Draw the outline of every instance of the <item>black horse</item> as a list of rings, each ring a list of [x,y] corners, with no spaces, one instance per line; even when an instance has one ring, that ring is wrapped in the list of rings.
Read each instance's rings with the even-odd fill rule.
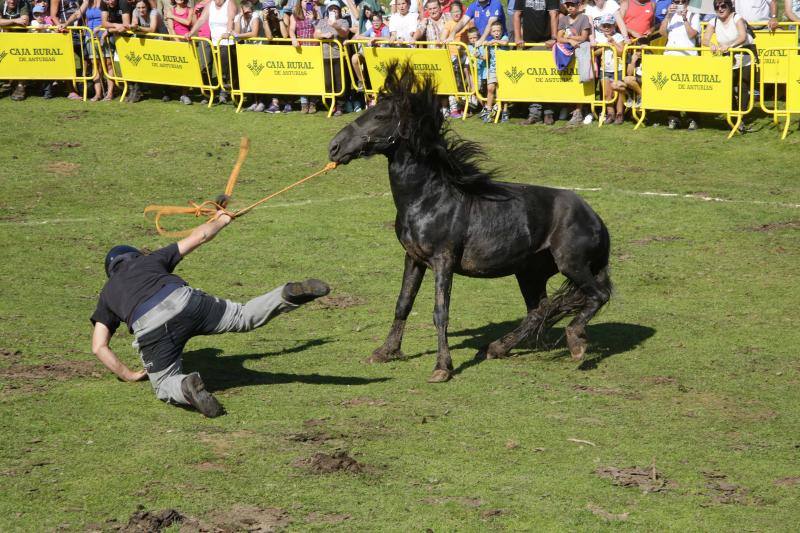
[[[612,288],[608,272],[610,237],[602,220],[581,198],[571,191],[494,181],[493,174],[481,171],[477,163],[485,158],[478,144],[457,138],[445,127],[433,79],[415,75],[409,64],[392,63],[388,68],[384,87],[377,104],[340,131],[329,144],[329,156],[333,162],[346,163],[355,158],[381,153],[388,158],[391,189],[397,211],[395,231],[406,252],[402,288],[395,308],[395,319],[384,344],[374,351],[368,362],[383,362],[403,356],[400,348],[405,324],[427,267],[435,274],[435,306],[433,318],[438,334],[438,359],[429,383],[449,380],[453,369],[447,339],[448,315],[453,274],[488,278],[516,275],[528,312],[517,328],[486,346],[478,353],[492,359],[503,357],[525,338],[539,334],[565,316],[576,315],[566,328],[567,343],[574,359],[582,360],[587,346],[585,325],[610,298]],[[548,299],[546,281],[560,271],[567,278],[562,288]]]

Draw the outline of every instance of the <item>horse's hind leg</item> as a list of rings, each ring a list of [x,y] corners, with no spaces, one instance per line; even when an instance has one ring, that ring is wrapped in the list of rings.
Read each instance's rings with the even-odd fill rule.
[[[366,362],[372,363],[383,362],[403,357],[401,346],[406,320],[411,310],[425,273],[425,265],[416,262],[406,253],[402,287],[396,303],[395,318],[388,335],[383,345],[375,350]]]
[[[584,298],[583,304],[579,308],[576,315],[565,329],[567,343],[573,360],[579,361],[583,359],[587,346],[586,326],[589,321],[610,298],[611,294],[611,284],[606,267],[598,275],[593,275],[587,266],[576,272],[563,272],[571,280],[582,294]]]
[[[538,307],[529,311],[518,327],[496,340],[492,342],[478,353],[478,357],[483,355],[488,359],[494,359],[506,357],[509,352],[523,340],[539,328],[541,323],[546,317],[546,313],[547,299],[543,299]]]

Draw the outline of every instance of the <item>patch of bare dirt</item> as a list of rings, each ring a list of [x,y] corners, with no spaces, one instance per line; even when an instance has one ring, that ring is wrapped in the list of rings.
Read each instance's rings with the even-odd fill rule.
[[[501,509],[487,509],[489,510],[482,511],[480,514],[481,518],[487,520],[485,519],[490,519],[503,514],[505,512]]]
[[[601,518],[606,521],[624,521],[628,519],[629,513],[614,514],[607,511],[603,509],[596,505],[589,503],[586,508],[595,515]]]
[[[117,531],[124,533],[142,533],[159,532],[173,525],[183,522],[186,516],[174,509],[167,509],[159,511],[148,511],[141,509],[133,513],[126,525],[117,528]]]
[[[660,242],[672,242],[684,239],[678,236],[648,236],[643,238],[631,241],[631,244],[641,245],[645,245]]]
[[[645,382],[656,385],[674,385],[678,383],[677,379],[669,376],[647,376],[641,379]]]
[[[204,431],[197,433],[197,439],[209,446],[215,455],[221,458],[228,457],[231,453],[232,448],[237,445],[239,440],[253,438],[254,432],[247,430],[237,430],[239,431],[217,433]]]
[[[225,467],[221,464],[210,461],[204,461],[193,465],[197,470],[205,472],[216,471],[226,471]]]
[[[783,478],[777,479],[773,482],[776,486],[791,487],[800,485],[800,477],[785,477]]]
[[[307,515],[306,520],[307,523],[337,524],[351,519],[353,517],[348,514],[332,514],[316,512],[312,512]]]
[[[8,357],[12,357],[16,358],[22,354],[21,350],[5,349],[7,348],[0,348],[0,356]]]
[[[329,295],[319,298],[314,301],[314,305],[323,309],[345,309],[366,303],[365,300],[356,296],[345,294],[337,294],[335,295]]]
[[[800,229],[800,220],[792,220],[790,221],[771,223],[766,224],[749,228],[750,231],[759,232],[769,232],[774,230],[789,229]]]
[[[78,120],[83,118],[90,112],[87,110],[73,110],[62,114],[61,117],[64,120]]]
[[[68,148],[74,148],[82,146],[81,142],[71,141],[63,141],[59,142],[54,142],[49,145],[52,149],[57,150]]]
[[[674,487],[675,483],[665,479],[662,473],[656,470],[655,466],[641,467],[634,466],[625,468],[619,468],[612,466],[605,466],[597,469],[594,473],[603,478],[610,479],[614,485],[625,487],[637,487],[644,493],[661,492]]]
[[[322,418],[320,419],[309,419],[304,421],[303,424],[306,427],[312,427],[324,425],[327,419],[329,418]]]
[[[44,165],[43,168],[46,172],[62,177],[68,177],[76,174],[80,167],[77,163],[65,161],[53,161]]]
[[[703,472],[703,476],[707,479],[706,487],[710,492],[708,493],[713,503],[724,504],[740,504],[744,505],[748,503],[748,498],[749,490],[738,485],[729,482],[726,475],[722,473],[709,471],[710,472]]]
[[[336,472],[363,473],[367,470],[366,465],[360,463],[348,455],[347,451],[341,450],[335,452],[331,455],[323,453],[317,453],[309,459],[299,459],[293,462],[293,466],[306,469],[315,474],[324,474]]]
[[[98,369],[96,361],[84,361],[67,360],[55,363],[48,363],[40,365],[28,365],[17,363],[13,363],[9,366],[4,368],[0,368],[0,378],[23,380],[39,380],[43,379],[61,381],[73,378],[78,378],[93,377],[98,378],[102,376]],[[20,352],[14,352],[15,355]]]
[[[366,405],[369,406],[384,406],[388,403],[384,400],[380,399],[376,399],[365,397],[352,398],[352,399],[341,402],[341,405],[348,407],[353,407]]]
[[[263,508],[252,506],[237,505],[227,511],[219,511],[209,515],[205,521],[191,520],[184,523],[180,530],[181,533],[200,532],[226,533],[243,531],[263,533],[276,532],[284,529],[290,525],[291,519],[289,515],[285,510],[278,508]]]
[[[422,503],[433,505],[441,505],[450,502],[454,502],[466,507],[478,508],[486,503],[479,498],[473,497],[465,497],[461,496],[457,497],[440,496],[438,497],[428,497],[421,500]]]
[[[334,439],[334,437],[327,433],[323,432],[299,432],[287,435],[287,439],[295,442],[310,443],[319,443]]]

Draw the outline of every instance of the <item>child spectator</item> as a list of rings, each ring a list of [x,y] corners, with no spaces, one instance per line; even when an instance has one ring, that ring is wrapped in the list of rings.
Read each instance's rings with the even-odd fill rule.
[[[372,46],[376,40],[388,40],[390,36],[388,25],[384,21],[382,13],[378,11],[372,14],[370,23],[365,32],[356,35],[354,39],[369,39]],[[364,74],[362,65],[363,55],[363,48],[360,44],[355,53],[352,55],[351,60],[356,81],[356,90],[364,90]]]
[[[590,20],[586,15],[579,12],[579,5],[576,0],[561,0],[561,5],[566,9],[567,15],[563,14],[559,16],[557,39],[558,43],[565,45],[570,45],[573,49],[578,47],[589,40],[592,28],[592,24]],[[578,125],[583,122],[582,105],[577,103],[569,121],[569,125]]]
[[[295,4],[290,18],[289,33],[293,46],[297,47],[301,47],[301,40],[313,39],[315,28],[318,18],[318,14],[313,2],[298,0]],[[305,96],[300,96],[301,108],[301,113],[305,113],[312,114],[317,112],[315,101],[311,100]],[[273,99],[272,103],[266,111],[270,113],[275,113],[279,111],[279,107],[277,99]],[[317,43],[309,42],[305,42],[304,46],[317,46]]]
[[[337,45],[323,43],[323,58],[325,65],[325,79],[326,91],[333,93],[342,91],[342,97],[335,104],[334,116],[340,116],[344,113],[342,99],[349,100],[349,78],[342,79],[342,74],[337,65],[343,46],[343,42],[350,34],[350,23],[341,17],[341,5],[338,0],[327,0],[325,16],[319,21],[315,28],[314,37],[318,39],[339,41]],[[357,110],[351,101],[354,111],[360,111],[360,105]]]
[[[486,90],[488,71],[486,46],[477,44],[480,38],[480,34],[477,28],[475,27],[469,29],[467,33],[468,39],[468,52],[470,57],[474,59],[478,85],[477,92],[482,95],[486,94]],[[491,114],[491,108],[485,106],[478,115],[480,119],[484,119]]]
[[[240,4],[240,11],[234,18],[234,29],[233,36],[236,41],[261,37],[261,17],[254,15],[253,0],[242,0]],[[261,95],[255,93],[253,104],[246,109],[246,111],[259,112],[264,112],[266,105],[262,102]]]
[[[466,89],[473,92],[471,76],[468,75],[469,69],[469,62],[467,57],[463,53],[463,47],[451,45],[449,48],[455,76],[457,82],[457,86],[460,91]],[[457,42],[468,44],[467,32],[471,25],[466,26],[457,33],[453,34],[453,30],[463,17],[463,6],[460,0],[452,0],[449,5],[449,10],[450,18],[445,22],[445,26],[448,36],[448,41]],[[462,117],[461,109],[458,100],[453,96],[449,96],[449,112],[450,118],[458,119]]]
[[[32,10],[33,19],[30,23],[30,26],[34,29],[33,31],[41,32],[46,30],[48,25],[45,19],[46,18],[45,7],[42,5],[35,5]]]
[[[489,38],[487,40],[487,94],[486,107],[491,111],[488,115],[484,117],[484,122],[491,122],[496,112],[494,104],[497,87],[496,62],[496,52],[498,47],[506,47],[509,40],[508,36],[503,33],[503,24],[498,21],[491,23]],[[501,122],[508,122],[509,119],[507,105],[505,105],[501,113]]]
[[[616,54],[609,48],[597,48],[593,53],[598,56],[602,56],[602,81],[604,88],[603,97],[607,98],[615,92],[613,85],[616,73],[618,81],[622,79],[622,72],[619,66],[619,59],[622,55],[624,47],[624,36],[616,30],[615,18],[613,14],[606,14],[599,21],[599,31],[595,36],[595,44],[611,46],[616,50]],[[624,91],[618,91],[616,102],[606,107],[605,124],[622,124],[624,119]]]

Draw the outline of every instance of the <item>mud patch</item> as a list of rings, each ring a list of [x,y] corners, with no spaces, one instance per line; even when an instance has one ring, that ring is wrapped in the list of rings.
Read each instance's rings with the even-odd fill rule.
[[[220,472],[226,470],[224,466],[218,463],[213,462],[209,461],[205,461],[193,465],[197,470],[205,472],[211,472],[215,471]]]
[[[292,465],[299,468],[304,468],[315,474],[325,474],[337,472],[362,473],[368,470],[367,466],[357,461],[348,455],[347,451],[341,450],[335,452],[331,455],[323,453],[317,453],[309,459],[299,459],[293,462]]]
[[[501,509],[487,509],[489,510],[482,511],[480,514],[481,518],[485,520],[494,518],[503,514],[505,512]]]
[[[738,485],[728,482],[727,475],[717,472],[703,472],[703,476],[707,479],[706,488],[710,491],[706,494],[711,497],[711,502],[719,504],[736,504],[747,505],[749,490]]]
[[[654,243],[665,242],[672,242],[684,239],[683,237],[675,236],[648,236],[643,238],[631,241],[631,244],[642,245],[646,245]]]
[[[63,381],[74,378],[83,378],[90,377],[99,378],[102,376],[98,369],[97,361],[63,361],[56,363],[49,363],[41,365],[26,365],[13,362],[10,366],[0,369],[0,378],[4,378],[14,380],[41,380],[45,379],[50,380]],[[20,352],[14,352],[15,355]]]
[[[12,357],[16,358],[22,354],[21,350],[17,350],[2,348],[0,348],[0,356],[8,357]]]
[[[348,514],[329,514],[317,512],[310,512],[306,518],[306,522],[311,523],[337,524],[351,519],[353,517]]]
[[[315,300],[314,305],[319,308],[326,309],[345,309],[366,303],[365,300],[356,296],[345,294],[338,294],[336,295],[328,295]]]
[[[607,511],[603,509],[596,505],[589,503],[586,508],[596,516],[601,518],[606,521],[624,521],[628,519],[629,513],[614,514]]]
[[[677,379],[669,376],[647,376],[642,378],[642,381],[650,384],[657,385],[674,385],[678,383]]]
[[[788,487],[792,487],[800,485],[800,477],[785,477],[775,480],[774,483],[777,486]]]
[[[140,509],[135,512],[130,518],[127,524],[118,528],[117,531],[124,533],[135,533],[158,532],[163,530],[175,524],[182,523],[187,517],[175,509],[167,509],[160,511],[147,511]]]
[[[77,148],[83,145],[79,142],[62,141],[60,142],[54,142],[49,145],[51,149],[56,150],[60,150],[66,148]]]
[[[227,511],[212,513],[205,522],[197,520],[187,520],[180,529],[180,533],[201,532],[236,532],[240,531],[255,532],[272,532],[279,531],[290,525],[291,519],[289,515],[285,510],[278,508],[263,508],[252,506],[237,505]]]
[[[215,433],[203,431],[197,434],[197,439],[210,447],[212,451],[217,457],[222,458],[230,456],[233,448],[237,445],[240,440],[253,438],[254,432],[247,430],[237,430],[239,431]]]
[[[324,425],[327,419],[329,418],[322,418],[320,419],[309,419],[304,421],[303,424],[306,427],[314,427]]]
[[[625,487],[637,487],[644,493],[662,492],[675,487],[675,483],[665,479],[662,473],[656,470],[654,466],[640,468],[636,466],[624,468],[619,468],[612,466],[599,467],[595,472],[598,476],[611,480],[613,485]]]
[[[758,232],[768,232],[776,230],[787,229],[800,229],[800,220],[790,220],[792,221],[779,222],[766,224],[749,228],[747,228],[751,231]]]
[[[483,500],[473,497],[449,497],[444,496],[440,497],[430,497],[422,499],[420,502],[431,505],[442,505],[450,502],[454,502],[466,507],[476,508],[486,504]]]
[[[369,406],[384,406],[388,404],[385,400],[379,399],[374,399],[366,397],[358,397],[349,400],[343,401],[340,405],[347,407],[354,407],[366,405]]]
[[[286,438],[291,441],[306,443],[319,443],[334,439],[334,437],[327,433],[323,432],[315,432],[312,431],[308,432],[301,432],[289,434]]]
[[[69,177],[75,175],[81,166],[76,163],[65,161],[53,161],[44,165],[43,164],[43,169],[48,173],[61,177]]]

